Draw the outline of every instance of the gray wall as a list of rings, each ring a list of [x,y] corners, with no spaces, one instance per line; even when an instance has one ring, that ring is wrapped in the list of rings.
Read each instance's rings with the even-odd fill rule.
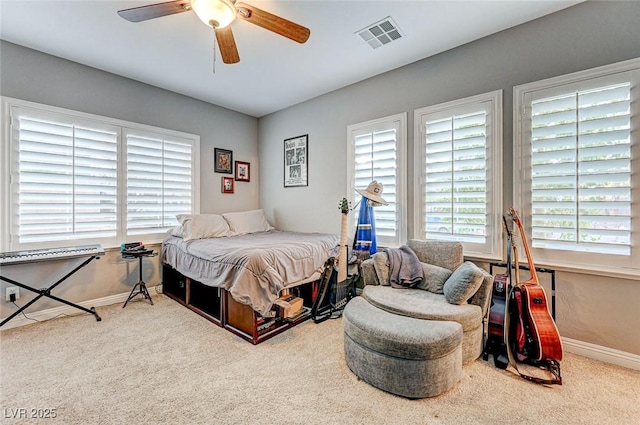
[[[504,89],[504,207],[512,203],[512,86],[634,58],[640,57],[640,2],[587,2],[451,50],[261,118],[259,122],[259,156],[262,164],[260,178],[261,206],[277,227],[293,230],[311,230],[337,233],[339,228],[338,200],[346,195],[346,129],[347,125],[408,111],[408,194],[413,193],[413,109],[500,89]],[[640,355],[640,312],[638,308],[640,297],[640,282],[564,272],[558,272],[557,279],[558,326],[562,336]],[[309,188],[283,188],[283,139],[309,133]],[[412,231],[414,205],[410,198],[408,208],[409,236]]]
[[[246,210],[258,208],[259,172],[257,141],[258,123],[256,118],[112,74],[6,42],[0,42],[0,95],[6,96],[108,117],[200,135],[201,146],[200,179],[200,192],[201,212],[215,213]],[[61,285],[55,294],[60,294],[75,302],[89,300],[127,292],[137,280],[137,263],[122,261],[117,251],[111,251],[106,257],[82,270],[80,274]],[[221,194],[221,177],[230,175],[213,173],[213,147],[232,149],[235,160],[251,162],[251,182],[235,184],[235,194]],[[58,269],[65,270],[65,264],[3,267],[3,275],[25,283],[30,282],[40,288],[49,282],[48,277],[55,277]],[[150,285],[160,284],[160,271],[157,258],[145,261],[145,277]],[[59,306],[57,302],[40,300],[30,308],[31,312]],[[16,309],[2,300],[0,304],[0,316],[6,317]],[[22,304],[33,298],[26,291],[21,290]],[[7,284],[3,282],[0,287],[3,298]]]

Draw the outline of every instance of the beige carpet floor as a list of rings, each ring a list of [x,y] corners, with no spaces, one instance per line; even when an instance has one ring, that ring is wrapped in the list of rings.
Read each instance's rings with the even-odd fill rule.
[[[347,367],[344,360],[341,319],[316,324],[307,322],[257,346],[244,341],[161,295],[154,295],[155,306],[140,301],[131,303],[123,310],[120,305],[98,308],[102,323],[87,314],[65,317],[0,332],[0,422],[4,424],[44,423],[67,424],[583,424],[640,424],[640,372],[569,354],[562,363],[564,386],[544,387],[528,382],[481,359],[463,368],[463,378],[452,390],[434,399],[408,400],[381,391],[356,378]],[[55,409],[56,419],[21,419],[12,417],[17,409],[26,409],[27,416],[41,409]]]

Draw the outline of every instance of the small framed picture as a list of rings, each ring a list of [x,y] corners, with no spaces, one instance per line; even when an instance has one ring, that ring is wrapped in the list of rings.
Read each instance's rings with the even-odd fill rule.
[[[238,181],[250,182],[250,163],[246,162],[239,161],[235,161],[235,180]]]
[[[234,179],[231,177],[222,177],[222,193],[230,193],[230,194],[234,193]]]
[[[233,151],[219,148],[214,148],[214,172],[220,173],[233,174],[232,166],[233,162],[232,157],[232,152]]]

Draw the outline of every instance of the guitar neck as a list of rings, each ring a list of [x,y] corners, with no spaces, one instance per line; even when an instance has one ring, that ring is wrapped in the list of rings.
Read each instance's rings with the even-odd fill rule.
[[[511,273],[512,261],[512,255],[513,235],[507,223],[506,217],[504,215],[502,216],[504,229],[506,233],[507,238],[506,253],[506,275],[510,277]]]
[[[520,283],[519,263],[518,246],[517,242],[517,238],[515,234],[512,234],[511,239],[511,248],[513,252],[514,269],[513,271],[514,285],[519,288],[521,281]]]
[[[527,240],[525,231],[517,213],[515,209],[511,206],[510,211],[514,221],[518,228],[524,250],[526,255],[531,278],[530,281],[534,283],[539,284],[537,274]],[[516,259],[516,267],[518,267],[518,263]]]
[[[347,214],[343,213],[342,215],[341,228],[340,244],[339,248],[338,269],[338,274],[337,278],[338,282],[343,282],[347,277],[347,245],[346,247],[347,239]]]

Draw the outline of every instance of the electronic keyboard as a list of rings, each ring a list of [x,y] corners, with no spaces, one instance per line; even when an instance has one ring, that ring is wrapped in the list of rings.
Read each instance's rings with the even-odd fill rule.
[[[105,254],[104,249],[99,245],[89,245],[69,247],[58,248],[40,249],[17,251],[0,253],[0,265],[5,266],[33,262],[67,259],[78,257],[82,257],[93,256],[98,257]]]

